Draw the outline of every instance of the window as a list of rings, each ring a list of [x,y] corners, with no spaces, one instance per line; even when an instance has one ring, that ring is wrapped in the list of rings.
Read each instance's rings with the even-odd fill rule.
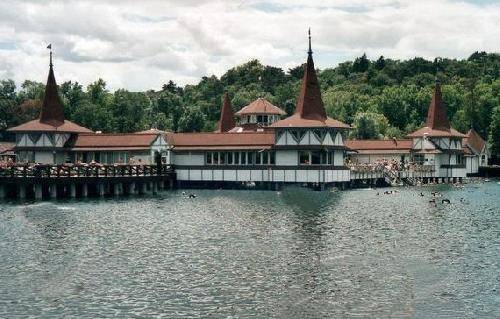
[[[255,162],[255,153],[253,152],[248,152],[247,155],[248,156],[247,161],[249,165],[253,165]]]
[[[418,164],[423,164],[425,160],[424,155],[425,154],[414,154],[414,162]]]
[[[257,115],[257,123],[262,123],[263,121],[263,116],[261,115]]]
[[[321,156],[319,151],[315,151],[311,152],[311,164],[316,165],[322,164],[321,163]]]
[[[308,151],[300,151],[299,154],[299,164],[302,165],[310,165],[310,152]]]
[[[457,155],[457,164],[462,165],[464,164],[464,156],[460,155]]]
[[[275,153],[274,151],[270,151],[269,155],[270,159],[269,163],[272,165],[276,164],[275,163]]]
[[[212,154],[213,153],[210,152],[206,153],[206,164],[212,164]]]
[[[262,153],[260,152],[258,152],[254,155],[256,155],[255,158],[255,164],[258,165],[262,164]]]
[[[269,152],[266,151],[262,152],[262,164],[267,165],[269,163],[268,158],[268,153]]]
[[[269,116],[266,115],[262,116],[262,119],[264,123],[267,123],[268,121],[268,117]]]
[[[219,164],[224,165],[222,164],[226,164],[225,153],[221,152],[220,154],[219,152]]]
[[[230,152],[226,152],[226,156],[227,164],[233,164],[233,156],[231,155],[234,155]]]
[[[332,152],[328,152],[328,163],[329,165],[333,165],[334,161],[334,151],[330,151]]]
[[[239,157],[240,153],[239,152],[235,152],[234,155],[234,164],[237,165],[239,164]]]
[[[247,156],[246,152],[241,152],[241,161],[240,161],[242,165],[245,165],[247,161],[246,160],[246,154]]]

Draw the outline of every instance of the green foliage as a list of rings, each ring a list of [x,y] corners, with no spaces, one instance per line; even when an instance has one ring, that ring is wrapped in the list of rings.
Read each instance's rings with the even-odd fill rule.
[[[355,115],[354,120],[352,125],[354,129],[351,132],[351,137],[358,139],[377,139],[383,137],[389,125],[387,118],[383,115],[379,113],[367,112],[360,112]]]
[[[317,71],[327,115],[355,126],[352,135],[358,138],[400,138],[424,124],[437,69],[443,85],[443,96],[451,123],[457,129],[465,133],[472,125],[484,138],[488,136],[493,152],[499,153],[500,68],[500,55],[483,52],[475,52],[469,58],[461,60],[440,58],[430,61],[418,57],[403,61],[390,59],[382,56],[371,62],[365,54],[353,60],[341,63],[336,67]],[[290,114],[294,113],[295,105],[304,71],[304,64],[291,68],[286,72],[279,68],[264,65],[256,59],[243,64],[232,68],[219,78],[215,76],[204,76],[198,84],[181,87],[172,81],[166,82],[160,91],[130,92],[122,89],[112,93],[106,87],[106,81],[99,79],[85,88],[77,82],[65,82],[60,85],[60,91],[65,107],[65,114],[67,119],[95,130],[107,132],[131,132],[153,127],[173,131],[213,131],[219,118],[224,91],[228,90],[235,112],[259,97],[264,97]],[[37,117],[45,89],[42,83],[26,80],[17,91],[13,80],[2,80],[0,84],[0,134],[5,138],[5,129]]]

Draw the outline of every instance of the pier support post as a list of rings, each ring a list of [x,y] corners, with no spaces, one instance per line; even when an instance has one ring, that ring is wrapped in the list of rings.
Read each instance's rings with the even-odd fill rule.
[[[146,182],[142,182],[141,185],[141,189],[140,193],[143,194],[147,194],[147,184]]]
[[[70,196],[71,198],[75,198],[76,196],[76,184],[72,183],[70,186]]]
[[[42,200],[43,198],[43,192],[42,185],[40,184],[36,184],[35,187],[35,199],[38,200]]]
[[[115,184],[114,185],[114,195],[117,196],[121,195],[122,191],[121,193],[122,183],[117,183]]]
[[[173,179],[169,179],[169,189],[174,189],[174,180]]]
[[[159,183],[159,189],[162,190],[165,188],[165,184],[164,180],[161,180]]]
[[[99,183],[97,187],[98,187],[98,194],[101,198],[102,197],[105,195],[105,185],[103,183]]]
[[[1,184],[0,185],[0,199],[4,199],[6,196],[6,192],[5,185]]]
[[[50,195],[51,199],[57,199],[57,186],[56,184],[52,184],[49,186],[50,190]]]
[[[155,196],[158,192],[158,182],[151,182],[151,184],[150,184],[152,188],[152,192]]]
[[[129,185],[129,193],[130,195],[134,195],[137,194],[136,188],[136,184],[135,182],[131,182]]]
[[[26,197],[26,189],[25,185],[19,185],[18,192],[18,198],[21,199],[25,199]]]
[[[84,183],[83,185],[82,183],[82,197],[85,198],[88,196],[88,184]]]

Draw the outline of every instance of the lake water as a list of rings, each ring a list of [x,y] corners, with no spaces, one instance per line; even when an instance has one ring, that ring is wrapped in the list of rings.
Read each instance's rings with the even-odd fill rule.
[[[312,192],[304,189],[286,189],[282,192],[227,190],[196,190],[196,199],[186,198],[181,191],[166,191],[157,196],[98,200],[0,204],[0,318],[32,317],[83,318],[124,317],[211,318],[500,318],[500,184],[496,181],[469,184],[462,189],[445,186],[399,189],[399,193],[384,196],[383,191],[393,189]],[[440,190],[452,204],[429,204],[430,192]]]

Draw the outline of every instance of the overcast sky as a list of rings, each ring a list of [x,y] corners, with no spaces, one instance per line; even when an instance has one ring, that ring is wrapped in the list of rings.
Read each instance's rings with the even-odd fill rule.
[[[115,0],[83,1],[1,0],[0,5],[0,79],[13,78],[19,85],[25,78],[45,82],[48,60],[47,44],[52,42],[56,75],[59,84],[67,80],[77,81],[85,85],[101,76],[112,90],[123,87],[132,90],[158,89],[170,79],[180,84],[195,83],[204,75],[221,75],[229,68],[255,58],[266,64],[287,68],[303,63],[306,57],[308,26],[312,31],[314,56],[317,68],[328,68],[366,52],[371,59],[382,55],[393,58],[405,58],[421,56],[431,59],[437,56],[463,59],[476,50],[500,52],[500,1],[488,0],[457,1],[453,0],[419,0],[409,1],[387,0],[296,0],[224,0],[217,1],[199,0]]]

